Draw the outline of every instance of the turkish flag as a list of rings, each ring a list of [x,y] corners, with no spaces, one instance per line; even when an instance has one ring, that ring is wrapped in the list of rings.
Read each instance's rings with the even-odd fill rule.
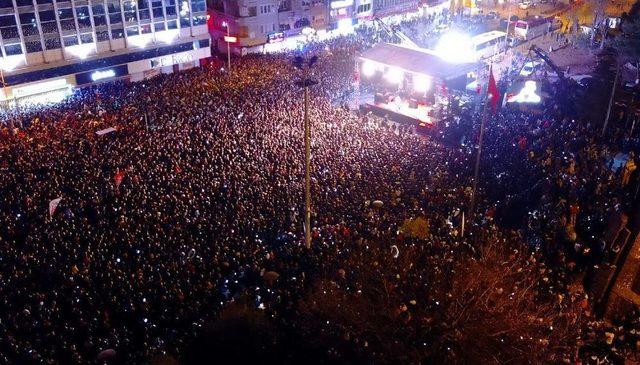
[[[119,189],[119,187],[122,181],[125,176],[125,172],[118,169],[117,169],[114,177],[116,189]]]
[[[488,90],[488,97],[490,97],[490,101],[493,113],[494,112],[495,113],[500,96],[499,93],[494,76],[493,75],[492,68],[491,66],[490,71],[489,82],[487,92]]]

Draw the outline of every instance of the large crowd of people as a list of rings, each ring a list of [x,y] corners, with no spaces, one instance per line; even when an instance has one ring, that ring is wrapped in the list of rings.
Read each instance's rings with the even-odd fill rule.
[[[442,143],[439,139],[417,135],[410,129],[373,116],[357,114],[333,103],[353,89],[353,57],[371,41],[357,35],[306,46],[305,53],[321,57],[312,74],[320,83],[312,88],[310,118],[312,125],[312,250],[305,249],[303,230],[304,152],[301,90],[294,83],[300,76],[291,64],[291,54],[250,56],[236,60],[232,74],[207,66],[136,83],[112,83],[81,90],[58,105],[4,112],[0,141],[0,243],[2,247],[0,283],[0,363],[86,364],[115,352],[123,363],[139,363],[159,353],[183,358],[185,346],[228,303],[241,295],[250,295],[256,307],[278,318],[296,312],[296,303],[314,281],[350,261],[350,246],[386,241],[400,251],[405,249],[397,239],[402,222],[424,216],[430,225],[427,242],[470,250],[483,232],[515,232],[532,250],[538,246],[557,273],[549,290],[566,293],[572,275],[607,259],[607,249],[600,244],[606,217],[614,209],[624,210],[637,190],[631,167],[613,171],[609,164],[617,146],[598,141],[593,125],[551,113],[539,115],[504,110],[493,118],[487,132],[476,217],[467,221],[467,238],[461,237],[460,213],[469,205],[474,143],[479,123],[474,111],[460,111],[460,117],[440,126],[444,135],[464,136],[465,144]],[[638,336],[628,335],[616,348],[630,352]],[[602,324],[593,319],[594,336],[600,336]],[[433,256],[430,263],[455,258],[448,255]],[[343,270],[345,285],[354,285],[350,273]],[[58,206],[50,210],[50,201],[60,198]],[[99,135],[95,132],[113,127],[113,132]],[[637,321],[626,329],[639,328]]]

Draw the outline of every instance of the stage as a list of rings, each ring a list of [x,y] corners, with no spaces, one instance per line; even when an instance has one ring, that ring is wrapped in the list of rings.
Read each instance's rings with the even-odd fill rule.
[[[365,101],[360,105],[360,109],[366,112],[371,112],[375,115],[382,117],[386,117],[395,122],[407,125],[411,125],[425,127],[432,127],[434,123],[434,111],[432,107],[424,104],[418,103],[414,101],[404,100],[397,96],[393,101],[386,102],[370,100]]]

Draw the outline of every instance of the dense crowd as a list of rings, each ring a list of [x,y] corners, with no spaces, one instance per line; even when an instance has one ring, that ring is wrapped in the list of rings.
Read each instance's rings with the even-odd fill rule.
[[[301,76],[291,65],[291,54],[251,56],[236,60],[232,75],[209,66],[130,84],[106,84],[83,90],[56,106],[6,112],[0,139],[0,243],[3,249],[0,282],[0,363],[91,364],[102,351],[114,349],[121,362],[138,363],[158,353],[183,358],[185,345],[230,301],[242,294],[251,296],[257,308],[279,318],[295,311],[297,302],[314,280],[342,267],[345,285],[357,285],[343,265],[350,261],[350,247],[386,242],[385,249],[405,251],[397,235],[405,221],[424,216],[429,226],[428,245],[411,245],[418,258],[430,254],[431,265],[454,256],[432,255],[434,248],[473,250],[474,240],[462,238],[460,212],[465,210],[470,196],[473,157],[471,143],[477,134],[477,115],[461,111],[462,118],[442,129],[444,134],[465,135],[466,144],[445,144],[379,118],[354,113],[332,103],[353,88],[353,56],[368,44],[363,38],[352,36],[307,46],[305,52],[321,56],[312,76],[320,82],[311,90],[313,243],[310,252],[303,246],[303,205],[304,153],[301,91],[294,83]],[[608,164],[615,148],[595,141],[593,126],[551,114],[540,116],[505,111],[491,122],[484,152],[478,217],[467,222],[467,237],[480,237],[504,226],[508,233],[541,248],[558,272],[554,280],[566,284],[571,274],[604,259],[598,239],[604,230],[600,222],[633,192],[635,180],[614,175]],[[62,198],[52,215],[48,209],[51,199]],[[567,285],[551,285],[546,291],[568,291]],[[96,131],[112,127],[117,131],[99,136]]]

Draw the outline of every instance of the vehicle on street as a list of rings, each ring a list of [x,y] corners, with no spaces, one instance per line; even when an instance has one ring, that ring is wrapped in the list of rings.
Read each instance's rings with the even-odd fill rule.
[[[534,60],[536,61],[530,61],[524,64],[524,65],[520,72],[520,76],[525,77],[527,77],[533,74],[537,69],[543,65],[543,61],[539,60]]]
[[[524,10],[535,7],[535,4],[532,2],[528,0],[525,0],[519,3],[519,8]]]
[[[491,31],[477,35],[471,38],[471,42],[473,46],[473,50],[475,55],[475,58],[479,60],[492,57],[505,49],[506,45],[506,33],[499,31]]]

